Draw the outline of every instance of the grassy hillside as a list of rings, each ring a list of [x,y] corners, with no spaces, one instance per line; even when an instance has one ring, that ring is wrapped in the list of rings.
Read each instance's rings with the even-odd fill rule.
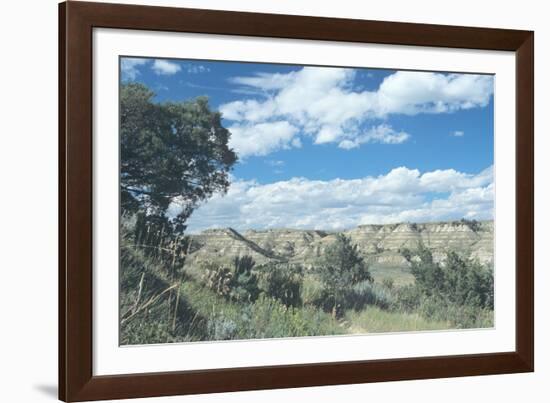
[[[176,342],[284,337],[342,334],[346,332],[341,323],[326,313],[313,307],[289,307],[263,294],[252,304],[239,303],[230,301],[212,291],[191,276],[185,276],[178,282],[172,285],[165,280],[164,267],[133,248],[127,247],[121,250],[122,271],[121,298],[121,344],[142,344]],[[141,284],[141,302],[136,304]],[[143,282],[140,273],[144,273]],[[123,314],[128,311],[136,313]]]

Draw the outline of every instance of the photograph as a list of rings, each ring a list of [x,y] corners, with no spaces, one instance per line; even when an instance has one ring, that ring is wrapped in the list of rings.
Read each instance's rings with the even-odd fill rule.
[[[120,345],[129,345],[450,330],[494,328],[494,103],[494,75],[488,74],[362,68],[123,56],[119,57],[120,249],[119,297]]]

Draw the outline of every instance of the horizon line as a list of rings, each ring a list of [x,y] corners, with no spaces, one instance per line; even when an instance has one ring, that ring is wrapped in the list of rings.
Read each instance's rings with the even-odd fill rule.
[[[350,230],[356,228],[372,226],[381,227],[385,226],[409,224],[410,225],[445,224],[453,224],[455,223],[460,224],[464,220],[467,222],[485,223],[494,222],[494,219],[469,219],[461,218],[463,219],[428,221],[416,222],[404,221],[380,224],[361,224],[340,229],[325,229],[303,228],[281,227],[272,227],[260,229],[251,228],[241,229],[237,229],[231,226],[205,228],[201,230],[189,233],[189,235],[195,235],[200,234],[206,231],[227,230],[231,230],[239,233],[251,231],[261,232],[272,231],[300,231],[323,232],[335,233]]]

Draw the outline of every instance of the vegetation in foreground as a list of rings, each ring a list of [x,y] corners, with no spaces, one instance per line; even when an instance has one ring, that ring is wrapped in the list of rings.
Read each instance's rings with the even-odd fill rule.
[[[493,321],[493,270],[450,251],[443,262],[437,263],[428,249],[421,245],[416,251],[404,250],[400,253],[409,261],[414,284],[396,285],[389,276],[380,283],[374,282],[368,266],[350,239],[342,235],[329,247],[313,269],[283,262],[258,265],[249,255],[236,258],[229,264],[205,262],[200,267],[186,268],[184,259],[192,246],[187,238],[175,238],[164,229],[138,221],[134,227],[126,226],[122,228],[121,271],[121,344],[138,344],[351,334],[492,327]]]

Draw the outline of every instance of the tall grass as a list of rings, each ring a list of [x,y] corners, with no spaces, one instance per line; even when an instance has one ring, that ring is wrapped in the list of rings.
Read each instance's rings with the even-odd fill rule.
[[[346,312],[345,319],[349,324],[349,331],[356,334],[367,333],[397,332],[450,329],[454,326],[449,321],[436,321],[427,319],[418,313],[394,312],[385,310],[375,306],[367,306],[364,310],[358,311],[351,310]]]
[[[346,330],[329,315],[312,306],[298,307],[287,306],[263,292],[255,302],[234,301],[217,294],[192,277],[184,276],[184,280],[174,291],[174,295],[161,292],[171,287],[165,276],[165,270],[160,262],[153,261],[145,256],[138,250],[129,247],[121,249],[121,297],[120,301],[121,323],[121,345],[241,339],[249,339],[343,334]],[[153,301],[146,309],[134,311],[135,307],[143,306],[149,301]],[[176,316],[174,320],[175,300],[179,293]]]
[[[241,304],[229,301],[215,294],[192,281],[188,281],[183,284],[180,290],[185,300],[190,302],[191,306],[207,323],[208,333],[203,336],[205,340],[251,339],[260,338],[287,337],[342,334],[344,330],[331,316],[313,307],[289,307],[263,293],[253,304]]]
[[[141,251],[132,247],[132,245],[123,243],[120,258],[121,269],[120,276],[120,343],[124,345],[133,344],[152,344],[201,340],[205,332],[206,323],[197,314],[183,296],[177,297],[177,289],[170,283],[165,269],[159,261],[145,256]]]

